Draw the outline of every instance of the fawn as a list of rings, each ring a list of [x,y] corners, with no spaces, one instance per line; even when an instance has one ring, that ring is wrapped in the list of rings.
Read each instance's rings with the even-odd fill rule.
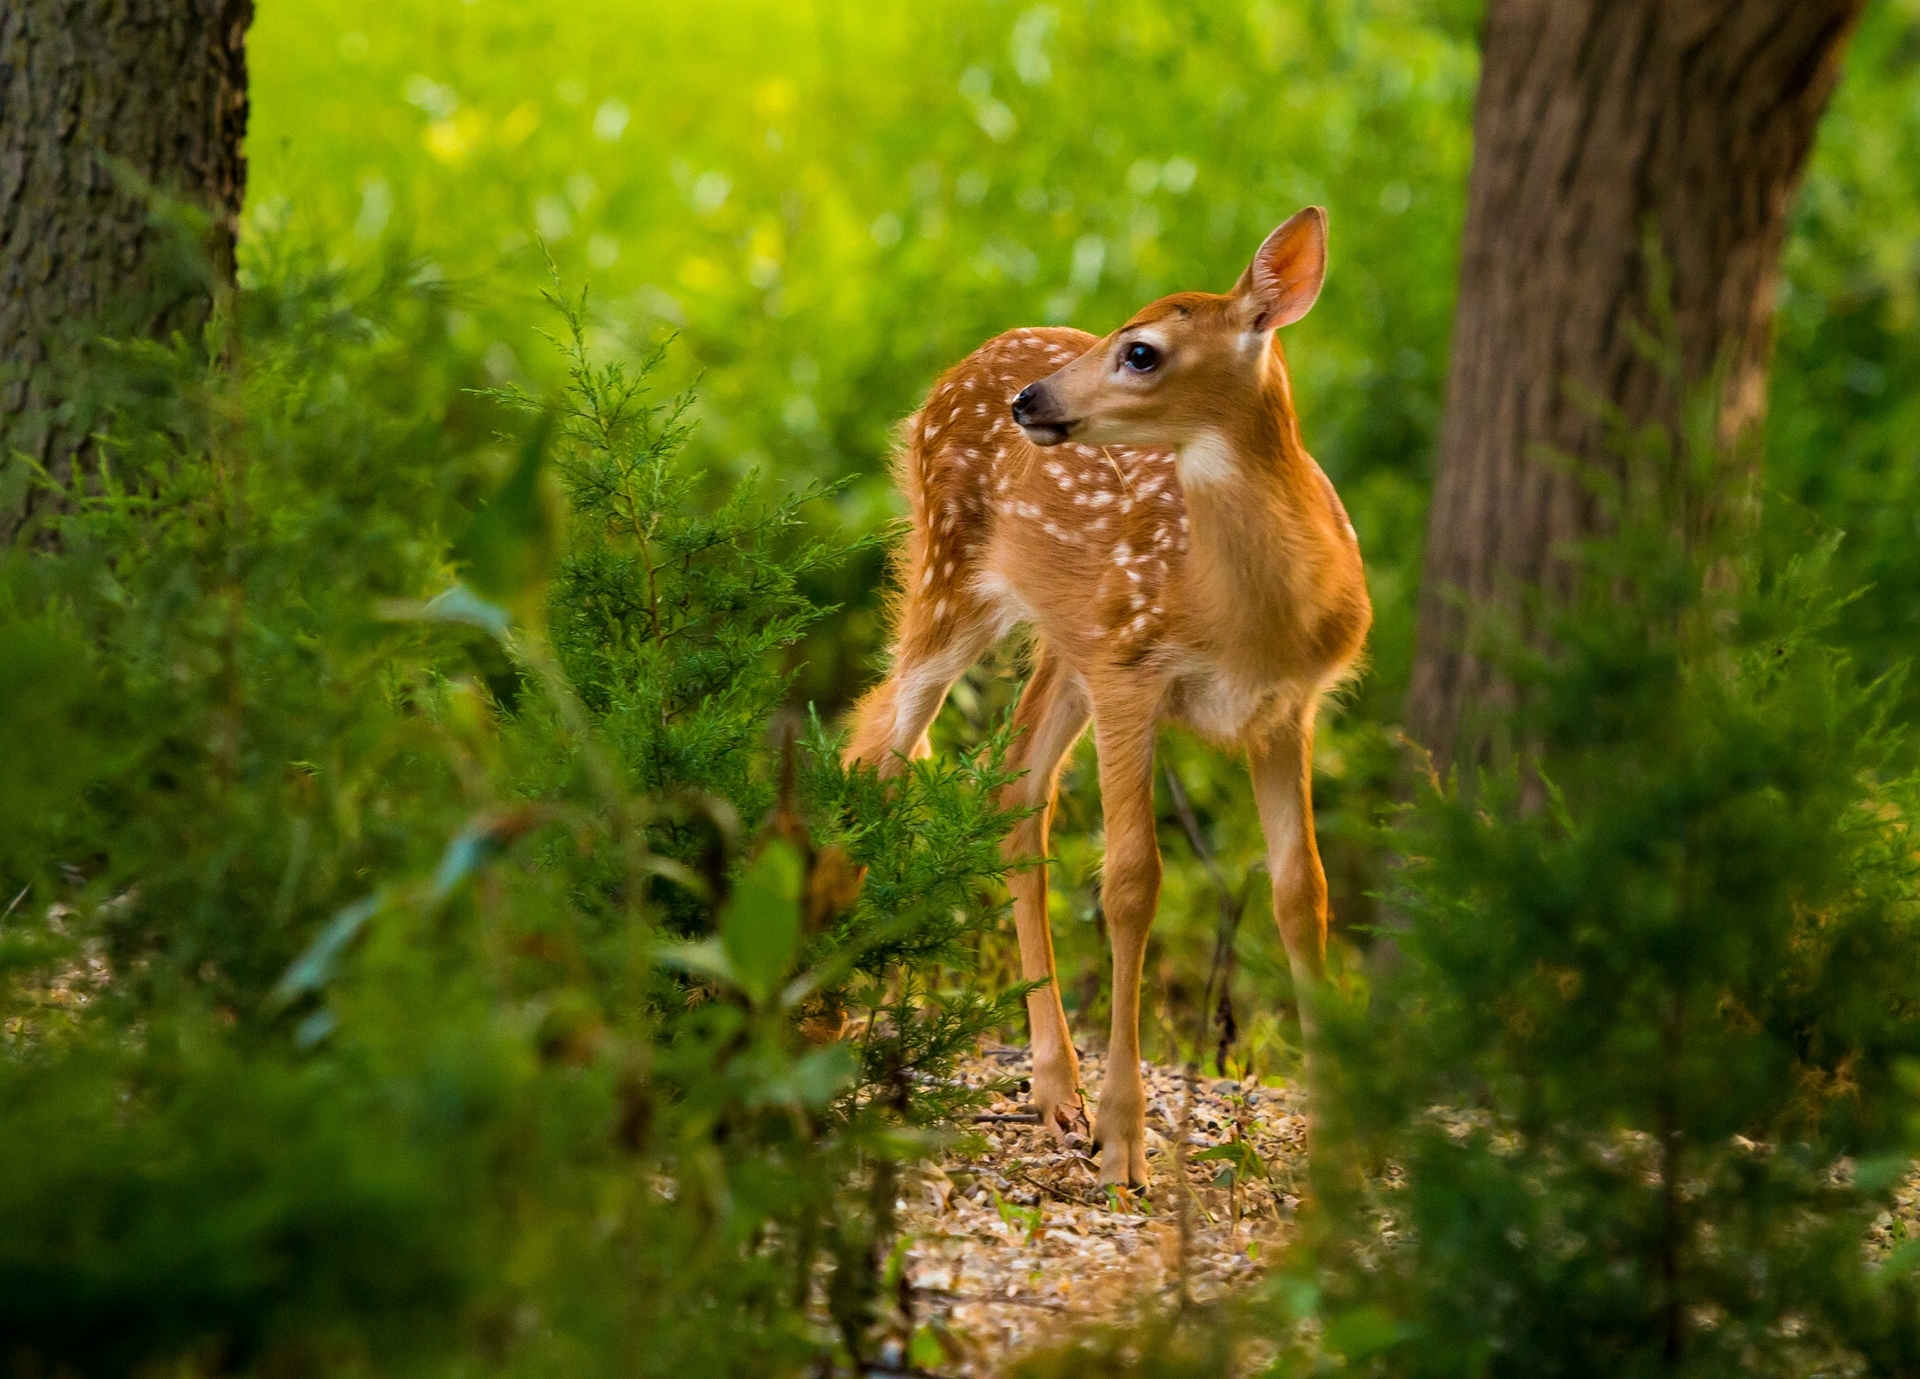
[[[911,504],[911,534],[898,558],[892,673],[859,704],[847,757],[891,774],[928,750],[926,732],[957,677],[1018,623],[1036,631],[1031,674],[1017,708],[1011,800],[1036,811],[1008,836],[1008,856],[1040,860],[1010,877],[1024,976],[1050,981],[1029,994],[1034,1102],[1054,1134],[1085,1126],[1078,1063],[1055,981],[1044,860],[1061,759],[1093,720],[1106,834],[1101,894],[1113,944],[1112,1024],[1106,1074],[1092,1131],[1103,1183],[1144,1185],[1148,1178],[1137,1022],[1144,950],[1161,883],[1152,778],[1157,723],[1167,718],[1246,751],[1268,851],[1275,912],[1309,1030],[1311,995],[1323,971],[1328,906],[1309,797],[1316,703],[1356,666],[1372,616],[1358,543],[1336,491],[1303,446],[1275,328],[1301,319],[1318,296],[1326,267],[1326,213],[1310,206],[1272,232],[1230,294],[1180,292],[1150,304],[1105,339],[1066,328],[1020,329],[995,337],[941,377],[907,426],[896,474]]]

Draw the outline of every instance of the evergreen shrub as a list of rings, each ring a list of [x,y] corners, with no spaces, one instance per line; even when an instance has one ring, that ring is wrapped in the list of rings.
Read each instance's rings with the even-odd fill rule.
[[[650,368],[590,361],[579,306],[563,307],[571,386],[523,425],[473,388],[483,375],[446,337],[447,293],[400,263],[366,281],[262,250],[234,310],[200,340],[118,350],[96,480],[72,491],[64,517],[0,565],[0,721],[8,726],[0,817],[0,1370],[21,1374],[236,1373],[796,1374],[859,1361],[895,1320],[883,1293],[901,1171],[943,1141],[970,1096],[947,1077],[953,1055],[1020,1002],[975,994],[961,981],[976,934],[998,923],[1004,732],[975,754],[893,784],[841,769],[827,733],[776,732],[789,682],[780,656],[821,613],[798,589],[846,548],[794,539],[799,496],[688,471],[685,404],[649,400]]]
[[[1920,910],[1911,822],[1920,806],[1891,676],[1866,680],[1831,639],[1849,601],[1829,587],[1830,537],[1781,560],[1757,554],[1740,460],[1714,444],[1705,405],[1696,432],[1619,434],[1623,478],[1594,477],[1612,532],[1569,552],[1569,591],[1533,597],[1527,635],[1489,625],[1487,643],[1515,690],[1487,766],[1425,781],[1392,830],[1396,963],[1335,979],[1315,1064],[1314,1204],[1264,1291],[1195,1314],[1094,1336],[1020,1369],[1022,1376],[1348,1373],[1403,1377],[1912,1374],[1920,1364],[1920,1248],[1888,1213],[1912,1171],[1920,1074]]]
[[[1886,678],[1866,683],[1828,637],[1844,606],[1824,578],[1831,540],[1774,563],[1754,555],[1741,461],[1715,444],[1706,406],[1687,435],[1619,433],[1624,479],[1595,479],[1614,533],[1572,552],[1571,594],[1537,599],[1538,641],[1507,638],[1503,656],[1516,688],[1505,768],[1431,782],[1398,829],[1402,967],[1334,1026],[1327,1050],[1334,1078],[1319,1176],[1329,1207],[1319,1308],[1359,1372],[1416,1375],[1909,1373],[1920,1351],[1913,1248],[1872,1256],[1866,1230],[1909,1171],[1920,1035],[1920,916],[1910,824],[1917,805]],[[1394,1168],[1380,1190],[1360,1194],[1330,1159]]]

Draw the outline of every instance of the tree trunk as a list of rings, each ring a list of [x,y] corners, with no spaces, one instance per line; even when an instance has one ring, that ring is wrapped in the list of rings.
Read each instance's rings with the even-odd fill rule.
[[[93,424],[84,370],[87,345],[104,334],[162,336],[203,326],[217,293],[232,284],[235,237],[246,177],[243,144],[248,109],[244,44],[253,0],[0,0],[0,462],[0,541],[11,541],[47,494],[28,490],[20,451],[64,481]]]
[[[1629,424],[1679,423],[1680,388],[1636,343],[1636,326],[1652,325],[1650,235],[1670,276],[1671,330],[1686,385],[1719,379],[1719,439],[1732,446],[1752,441],[1763,415],[1777,269],[1795,189],[1864,0],[1489,0],[1451,369],[1428,538],[1407,730],[1443,762],[1482,749],[1479,716],[1505,698],[1498,676],[1464,645],[1470,606],[1509,606],[1518,586],[1564,588],[1567,571],[1555,554],[1568,540],[1593,532],[1600,515],[1586,488],[1563,467],[1538,462],[1542,450],[1606,464],[1605,425],[1593,416],[1593,398],[1616,408]]]

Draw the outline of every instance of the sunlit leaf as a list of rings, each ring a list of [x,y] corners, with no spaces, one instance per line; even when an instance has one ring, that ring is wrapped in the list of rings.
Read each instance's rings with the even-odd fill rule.
[[[796,954],[801,932],[799,901],[802,869],[800,856],[790,844],[775,841],[741,875],[719,923],[727,956],[743,988],[757,1002],[764,1001],[776,988]]]
[[[740,981],[724,947],[717,938],[697,942],[667,942],[656,945],[653,950],[654,959],[662,964],[716,982],[729,989],[739,988]]]
[[[336,959],[353,940],[365,924],[384,904],[384,895],[376,892],[337,913],[285,972],[270,994],[274,1002],[283,1005],[306,993],[320,989],[330,980]]]

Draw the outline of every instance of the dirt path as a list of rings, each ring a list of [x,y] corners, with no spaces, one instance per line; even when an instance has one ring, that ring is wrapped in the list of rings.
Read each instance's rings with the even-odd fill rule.
[[[1107,1193],[1098,1187],[1085,1144],[1062,1147],[1036,1124],[987,1120],[977,1126],[987,1146],[979,1154],[949,1156],[907,1200],[905,1265],[920,1323],[931,1329],[946,1354],[934,1367],[943,1375],[990,1376],[1009,1360],[1084,1323],[1122,1319],[1144,1299],[1176,1294],[1184,1278],[1191,1295],[1202,1299],[1252,1277],[1290,1226],[1303,1174],[1304,1100],[1299,1090],[1195,1077],[1189,1104],[1177,1071],[1143,1064],[1148,1096],[1149,1157],[1154,1181],[1144,1194]],[[974,1087],[1011,1083],[987,1114],[1018,1117],[1029,1066],[1025,1049],[988,1049],[965,1065],[962,1075]],[[1173,1141],[1183,1123],[1187,1130],[1189,1233],[1183,1266]],[[1098,1054],[1082,1058],[1087,1087],[1098,1089],[1105,1070]],[[1222,1146],[1231,1158],[1197,1157]]]

